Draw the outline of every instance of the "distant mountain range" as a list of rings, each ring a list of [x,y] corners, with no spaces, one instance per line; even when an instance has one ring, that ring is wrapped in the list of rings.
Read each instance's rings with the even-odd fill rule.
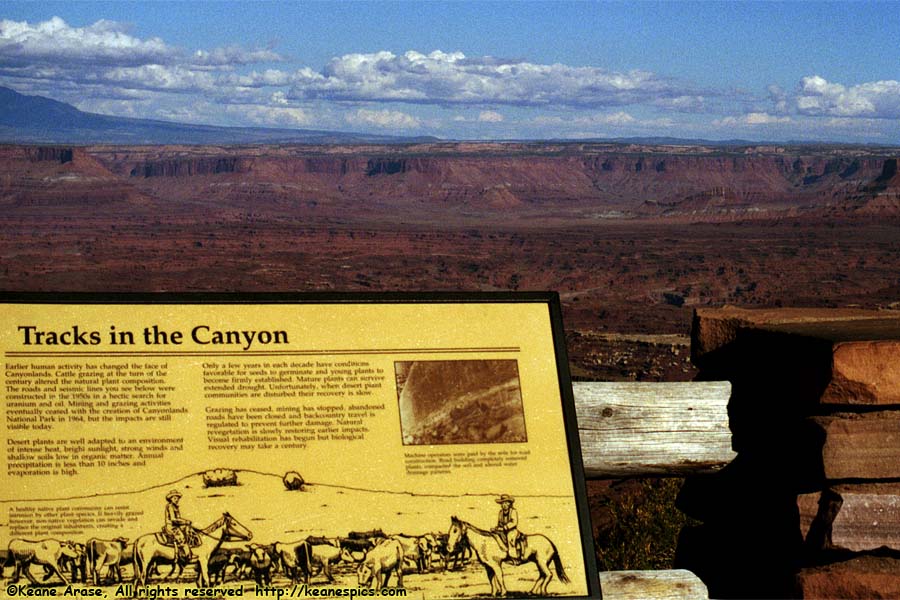
[[[228,127],[110,116],[82,111],[71,105],[44,97],[23,95],[10,88],[0,86],[0,143],[25,144],[71,144],[78,145],[101,144],[150,145],[188,144],[196,145],[239,144],[407,144],[452,141],[430,136],[397,136],[321,130],[253,127]],[[755,141],[740,139],[721,140],[689,139],[659,136],[606,138],[529,140],[518,139],[494,140],[515,143],[585,143],[678,146],[702,146],[728,148],[751,146],[825,146],[852,147],[858,145],[821,142],[791,141],[787,142]]]
[[[5,87],[0,87],[0,142],[9,143],[92,144],[241,144],[250,143],[359,144],[375,143],[382,144],[433,142],[438,138],[425,136],[405,137],[315,130],[242,127],[226,127],[178,123],[155,120],[118,117],[85,112],[65,103],[38,96],[27,96]]]

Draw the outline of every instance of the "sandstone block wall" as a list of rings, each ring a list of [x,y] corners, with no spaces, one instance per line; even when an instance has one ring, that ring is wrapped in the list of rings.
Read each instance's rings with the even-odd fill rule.
[[[900,580],[900,428],[900,311],[774,309],[753,311],[728,307],[714,310],[698,310],[694,318],[692,357],[703,379],[732,381],[733,392],[728,411],[737,458],[717,476],[687,480],[678,500],[680,508],[703,523],[683,532],[676,565],[691,569],[707,583],[712,598],[895,598]]]

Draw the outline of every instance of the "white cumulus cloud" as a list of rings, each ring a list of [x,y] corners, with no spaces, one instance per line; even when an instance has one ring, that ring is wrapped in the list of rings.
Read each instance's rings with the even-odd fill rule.
[[[226,47],[214,49],[210,51],[200,50],[195,51],[191,62],[197,65],[206,66],[227,66],[251,64],[269,62],[280,62],[285,59],[277,53],[268,49],[255,49],[251,50],[232,45]]]
[[[230,105],[226,109],[232,114],[247,118],[253,124],[272,127],[277,126],[289,127],[308,126],[314,122],[312,115],[303,108],[293,107],[258,105]]]
[[[85,63],[115,65],[133,65],[151,63],[169,63],[177,57],[178,51],[158,38],[140,39],[130,35],[124,25],[104,19],[86,27],[72,27],[59,17],[54,17],[49,20],[34,24],[9,20],[0,20],[0,64],[39,63]]]
[[[142,39],[130,34],[128,25],[103,19],[85,27],[73,27],[57,16],[39,23],[31,23],[24,21],[0,20],[0,69],[24,69],[33,71],[48,66],[63,70],[78,71],[68,74],[71,79],[79,79],[78,73],[96,72],[106,67],[135,67],[149,65],[179,66],[198,69],[225,68],[255,63],[283,61],[282,57],[274,51],[266,49],[249,50],[235,45],[192,52],[167,44],[158,37]]]
[[[705,111],[707,108],[707,99],[701,95],[681,95],[669,98],[669,97],[660,98],[654,102],[656,106],[676,112],[696,113]]]
[[[893,80],[884,80],[849,86],[831,82],[817,75],[805,77],[801,80],[795,100],[796,109],[801,114],[815,116],[843,117],[900,118],[900,82]]]
[[[498,123],[504,121],[504,117],[501,113],[494,111],[481,111],[478,117],[478,121],[484,123]]]
[[[410,129],[419,128],[422,124],[421,119],[401,111],[385,110],[359,109],[356,111],[345,116],[346,122],[352,125],[396,129]]]
[[[620,126],[635,124],[637,121],[633,116],[623,111],[616,112],[618,113],[593,116],[589,121],[593,124],[598,124]]]
[[[212,74],[202,71],[196,71],[180,66],[167,66],[154,64],[135,67],[117,67],[92,76],[86,76],[87,81],[92,79],[105,83],[113,83],[130,88],[147,89],[176,92],[212,91],[216,89],[216,77]]]
[[[737,117],[733,116],[725,117],[721,119],[714,120],[712,124],[717,127],[750,126],[772,125],[793,123],[793,121],[790,117],[773,115],[767,113],[757,112],[752,112]]]
[[[280,70],[274,69],[269,69],[261,73],[254,71],[246,75],[227,74],[220,77],[220,84],[238,87],[254,88],[269,87],[283,87],[291,84],[292,78],[290,74]]]
[[[576,67],[560,64],[537,64],[524,61],[500,60],[490,57],[469,58],[462,53],[437,51],[427,54],[411,51],[398,55],[385,51],[366,54],[350,54],[334,58],[319,72],[308,70],[297,71],[291,93],[294,98],[340,101],[370,101],[420,103],[445,105],[464,104],[536,106],[560,105],[575,106],[613,106],[686,96],[687,91],[667,80],[647,71],[616,72],[597,67]]]
[[[541,126],[579,127],[579,128],[600,126],[615,127],[622,127],[631,126],[644,128],[653,127],[668,127],[672,125],[672,120],[668,118],[638,119],[623,110],[612,113],[597,113],[565,118],[557,116],[540,116],[533,119],[531,123]]]

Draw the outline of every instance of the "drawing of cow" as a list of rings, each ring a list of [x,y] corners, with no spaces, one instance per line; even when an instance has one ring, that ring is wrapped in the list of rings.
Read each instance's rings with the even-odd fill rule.
[[[80,543],[66,542],[63,543],[76,552],[76,557],[60,556],[58,564],[60,571],[71,573],[71,582],[87,582],[87,562],[85,545]],[[43,581],[46,582],[55,574],[51,566],[43,565],[44,573]]]
[[[269,586],[271,583],[271,573],[274,561],[265,547],[257,544],[249,546],[250,552],[249,564],[252,571],[254,580],[258,586]]]
[[[397,572],[398,587],[403,587],[403,547],[399,541],[392,539],[387,539],[374,548],[367,552],[358,570],[358,582],[360,586],[371,585],[372,590],[377,590],[387,586],[391,572]]]
[[[390,539],[398,541],[403,548],[404,560],[413,566],[417,572],[421,573],[426,571],[426,557],[431,553],[423,536],[411,536],[400,534],[390,536]]]
[[[280,564],[285,576],[289,577],[292,583],[298,583],[300,580],[300,573],[297,562],[297,547],[304,542],[301,541],[284,543],[280,542],[274,543],[273,547],[276,562]]]
[[[309,584],[309,579],[317,573],[313,573],[313,568],[318,565],[330,583],[334,582],[331,567],[342,559],[342,550],[339,541],[316,537],[310,537],[295,547],[296,567],[303,575],[305,583]]]
[[[78,559],[78,552],[71,543],[66,543],[53,539],[47,539],[39,541],[33,541],[22,539],[14,539],[9,542],[7,560],[4,566],[15,565],[15,571],[11,583],[16,584],[23,573],[33,585],[39,585],[29,569],[31,563],[49,567],[52,574],[57,575],[67,586],[69,583],[59,566],[60,558],[67,557],[73,559]]]
[[[86,548],[88,570],[92,577],[93,584],[98,587],[102,579],[107,576],[119,583],[123,581],[120,569],[128,542],[127,538],[119,537],[112,540],[106,540],[94,538],[88,540]]]

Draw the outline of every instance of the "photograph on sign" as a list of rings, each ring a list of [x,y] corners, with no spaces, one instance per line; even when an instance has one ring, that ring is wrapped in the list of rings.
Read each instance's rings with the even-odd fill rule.
[[[0,547],[7,549],[5,574],[15,592],[38,588],[99,591],[108,597],[191,596],[200,588],[212,588],[221,596],[265,593],[302,595],[401,595],[419,598],[467,598],[493,595],[599,597],[571,391],[562,343],[558,303],[553,295],[502,294],[489,296],[155,296],[60,299],[48,296],[5,296],[2,305],[4,443],[0,495]]]

